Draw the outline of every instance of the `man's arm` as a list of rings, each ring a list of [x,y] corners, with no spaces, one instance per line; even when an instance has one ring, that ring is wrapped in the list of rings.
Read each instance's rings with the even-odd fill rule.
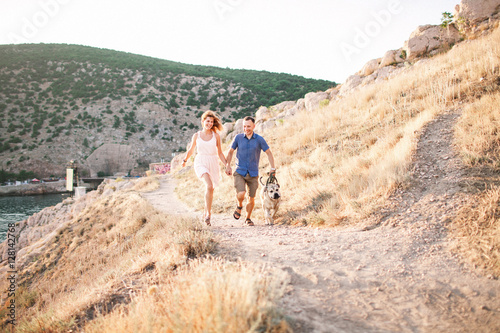
[[[275,174],[276,169],[275,164],[274,157],[270,149],[269,149],[264,152],[267,154],[270,166],[271,167],[270,174]]]
[[[231,165],[232,158],[234,151],[234,149],[232,148],[231,147],[226,157],[226,173],[227,175],[231,175],[232,174]]]

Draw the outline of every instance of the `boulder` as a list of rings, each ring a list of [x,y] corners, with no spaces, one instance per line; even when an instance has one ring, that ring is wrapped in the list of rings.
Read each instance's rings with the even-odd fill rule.
[[[234,130],[234,123],[230,122],[232,123],[224,123],[223,126],[224,130],[228,132],[230,132]]]
[[[360,85],[362,81],[362,77],[359,75],[352,75],[347,78],[345,82],[340,88],[339,94],[341,95],[345,95]]]
[[[263,122],[257,125],[255,129],[255,132],[261,134],[266,130],[270,128],[276,127],[276,121],[273,119],[271,119],[271,120]]]
[[[128,173],[128,171],[132,169],[134,165],[133,150],[131,145],[111,144],[104,144],[96,149],[86,160],[86,164],[90,170],[91,177],[97,177],[98,172],[102,171],[108,174],[114,174],[120,172]]]
[[[363,77],[361,84],[361,86],[364,86],[375,82],[376,79],[378,74],[379,73],[375,72],[367,76]]]
[[[329,94],[329,99],[331,100],[335,98],[338,94],[340,89],[340,86],[336,86],[338,87],[331,88],[325,91]]]
[[[470,23],[474,23],[483,21],[493,16],[496,16],[500,11],[500,0],[462,0],[459,5],[455,5],[455,10],[454,17],[456,20],[460,18],[464,19]]]
[[[407,59],[412,60],[430,53],[430,52],[435,50],[439,51],[442,49],[448,48],[452,45],[460,41],[462,37],[457,29],[452,25],[445,28],[435,25],[427,25],[423,26],[419,26],[410,36],[409,40],[405,42],[403,49],[406,53]]]
[[[232,134],[233,133],[234,133],[238,134],[243,133],[243,124],[244,120],[243,119],[239,119],[235,122],[233,130]]]
[[[257,111],[255,121],[256,119],[256,124],[257,124],[263,121],[266,121],[271,118],[271,114],[270,110],[266,107],[265,106],[261,106]]]
[[[298,111],[302,111],[305,110],[305,100],[306,99],[302,98],[298,100],[297,99],[296,106]]]
[[[403,62],[405,60],[400,57],[401,53],[401,49],[397,50],[393,50],[387,51],[381,59],[379,66],[379,68],[381,68]]]
[[[318,108],[321,101],[327,99],[329,99],[329,94],[325,92],[312,92],[305,95],[305,107],[308,112],[310,112]]]
[[[226,138],[227,134],[231,132],[232,131],[234,127],[234,123],[225,123],[224,122],[223,127],[222,131],[219,134],[221,138],[221,140],[224,140]]]
[[[285,101],[271,107],[271,109],[275,112],[272,112],[278,114],[287,110],[295,106],[297,102],[293,101]]]
[[[296,105],[295,107],[291,108],[284,112],[282,114],[284,118],[288,118],[295,115],[300,111]]]
[[[227,135],[225,139],[226,142],[232,141],[237,134],[243,133],[243,119],[238,119],[235,123],[233,127],[233,131],[228,134]]]
[[[381,68],[377,71],[377,77],[375,81],[376,82],[377,82],[389,79],[389,78],[398,73],[403,69],[402,65],[398,65],[400,66],[389,66]]]
[[[380,58],[378,59],[373,59],[367,62],[363,67],[360,72],[361,77],[362,76],[366,76],[370,75],[376,71],[378,68],[381,60]]]

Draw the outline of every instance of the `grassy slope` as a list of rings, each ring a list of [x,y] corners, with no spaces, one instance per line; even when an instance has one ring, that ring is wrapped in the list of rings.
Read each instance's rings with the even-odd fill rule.
[[[500,88],[499,74],[500,60],[500,28],[486,37],[462,43],[445,54],[421,61],[388,81],[363,87],[354,93],[334,100],[327,106],[310,113],[303,113],[290,120],[286,120],[282,127],[263,133],[273,152],[278,165],[278,178],[286,196],[280,209],[280,223],[320,226],[336,226],[356,223],[377,210],[398,185],[404,186],[421,129],[443,111],[459,107],[465,111],[455,131],[457,150],[461,152],[465,164],[471,169],[481,167],[498,170],[500,142],[498,129],[500,117],[498,107]],[[215,191],[214,212],[231,212],[234,208],[234,193],[231,177],[224,177],[220,188]],[[183,175],[179,193],[191,199],[189,203],[201,209],[203,204],[203,188],[199,181],[189,172]],[[482,246],[484,253],[478,256],[489,262],[488,255],[496,251],[495,258],[499,257],[497,249],[500,243],[498,236],[490,237],[489,232],[478,232],[488,244]],[[490,220],[498,228],[500,223],[495,212]],[[261,159],[261,170],[267,170],[267,157]],[[497,258],[496,263],[484,264],[500,271]],[[262,213],[258,204],[255,217],[262,218]],[[481,179],[488,183],[494,183],[494,177]],[[474,243],[475,239],[469,239],[468,243]]]
[[[140,179],[133,188],[115,190],[120,185],[114,181],[102,189],[102,195],[93,194],[82,211],[76,214],[69,213],[67,226],[58,232],[56,236],[46,238],[46,254],[34,258],[18,273],[16,299],[17,332],[65,332],[76,329],[88,332],[134,332],[157,331],[180,332],[189,327],[191,331],[207,331],[245,332],[251,330],[286,332],[289,326],[272,306],[273,300],[283,292],[282,276],[267,274],[262,276],[260,268],[245,263],[233,263],[210,257],[216,247],[216,241],[210,231],[203,228],[193,219],[168,216],[157,211],[140,195],[140,191],[150,191],[157,187],[158,181],[150,177]],[[2,328],[11,327],[3,322],[7,311],[4,304],[0,314]]]

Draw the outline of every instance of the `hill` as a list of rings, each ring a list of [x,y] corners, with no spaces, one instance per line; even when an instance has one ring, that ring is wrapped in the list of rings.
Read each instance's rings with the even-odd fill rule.
[[[300,98],[310,91],[324,90],[336,86],[334,82],[310,79],[292,75],[248,70],[237,70],[191,65],[116,51],[73,45],[48,44],[0,45],[0,150],[1,168],[16,173],[21,170],[34,171],[38,177],[46,177],[51,174],[60,175],[71,158],[87,169],[85,160],[95,150],[105,144],[117,144],[130,146],[132,153],[123,158],[122,164],[130,165],[130,170],[140,172],[152,162],[171,159],[172,155],[185,149],[185,142],[199,126],[199,117],[204,110],[211,109],[220,113],[224,121],[231,121],[255,112],[259,106]],[[110,169],[101,171],[110,175],[117,170]]]
[[[259,203],[252,217],[257,225],[248,228],[232,218],[235,202],[232,178],[223,176],[214,196],[212,226],[201,225],[204,188],[189,166],[171,176],[108,180],[80,199],[68,199],[10,227],[18,248],[7,241],[1,244],[0,274],[17,269],[16,277],[0,280],[1,289],[15,288],[10,299],[4,292],[0,318],[5,318],[2,328],[11,328],[8,315],[18,316],[18,331],[37,332],[135,332],[140,331],[295,332],[499,332],[500,252],[500,133],[497,128],[500,121],[500,31],[498,22],[487,17],[487,28],[471,23],[477,34],[463,33],[463,41],[443,48],[440,52],[415,57],[394,65],[394,76],[383,76],[387,66],[353,75],[357,85],[318,95],[314,108],[279,117],[290,110],[275,106],[260,114],[263,133],[277,160],[277,174],[283,195],[276,226],[265,226]],[[268,171],[264,156],[260,172]]]

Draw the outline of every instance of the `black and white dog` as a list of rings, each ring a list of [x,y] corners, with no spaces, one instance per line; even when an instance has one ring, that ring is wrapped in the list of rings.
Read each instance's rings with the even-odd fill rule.
[[[281,199],[280,188],[279,184],[267,182],[267,184],[263,184],[261,176],[260,181],[263,187],[261,191],[261,196],[260,194],[263,209],[265,214],[265,225],[273,225],[275,216],[279,208]]]

